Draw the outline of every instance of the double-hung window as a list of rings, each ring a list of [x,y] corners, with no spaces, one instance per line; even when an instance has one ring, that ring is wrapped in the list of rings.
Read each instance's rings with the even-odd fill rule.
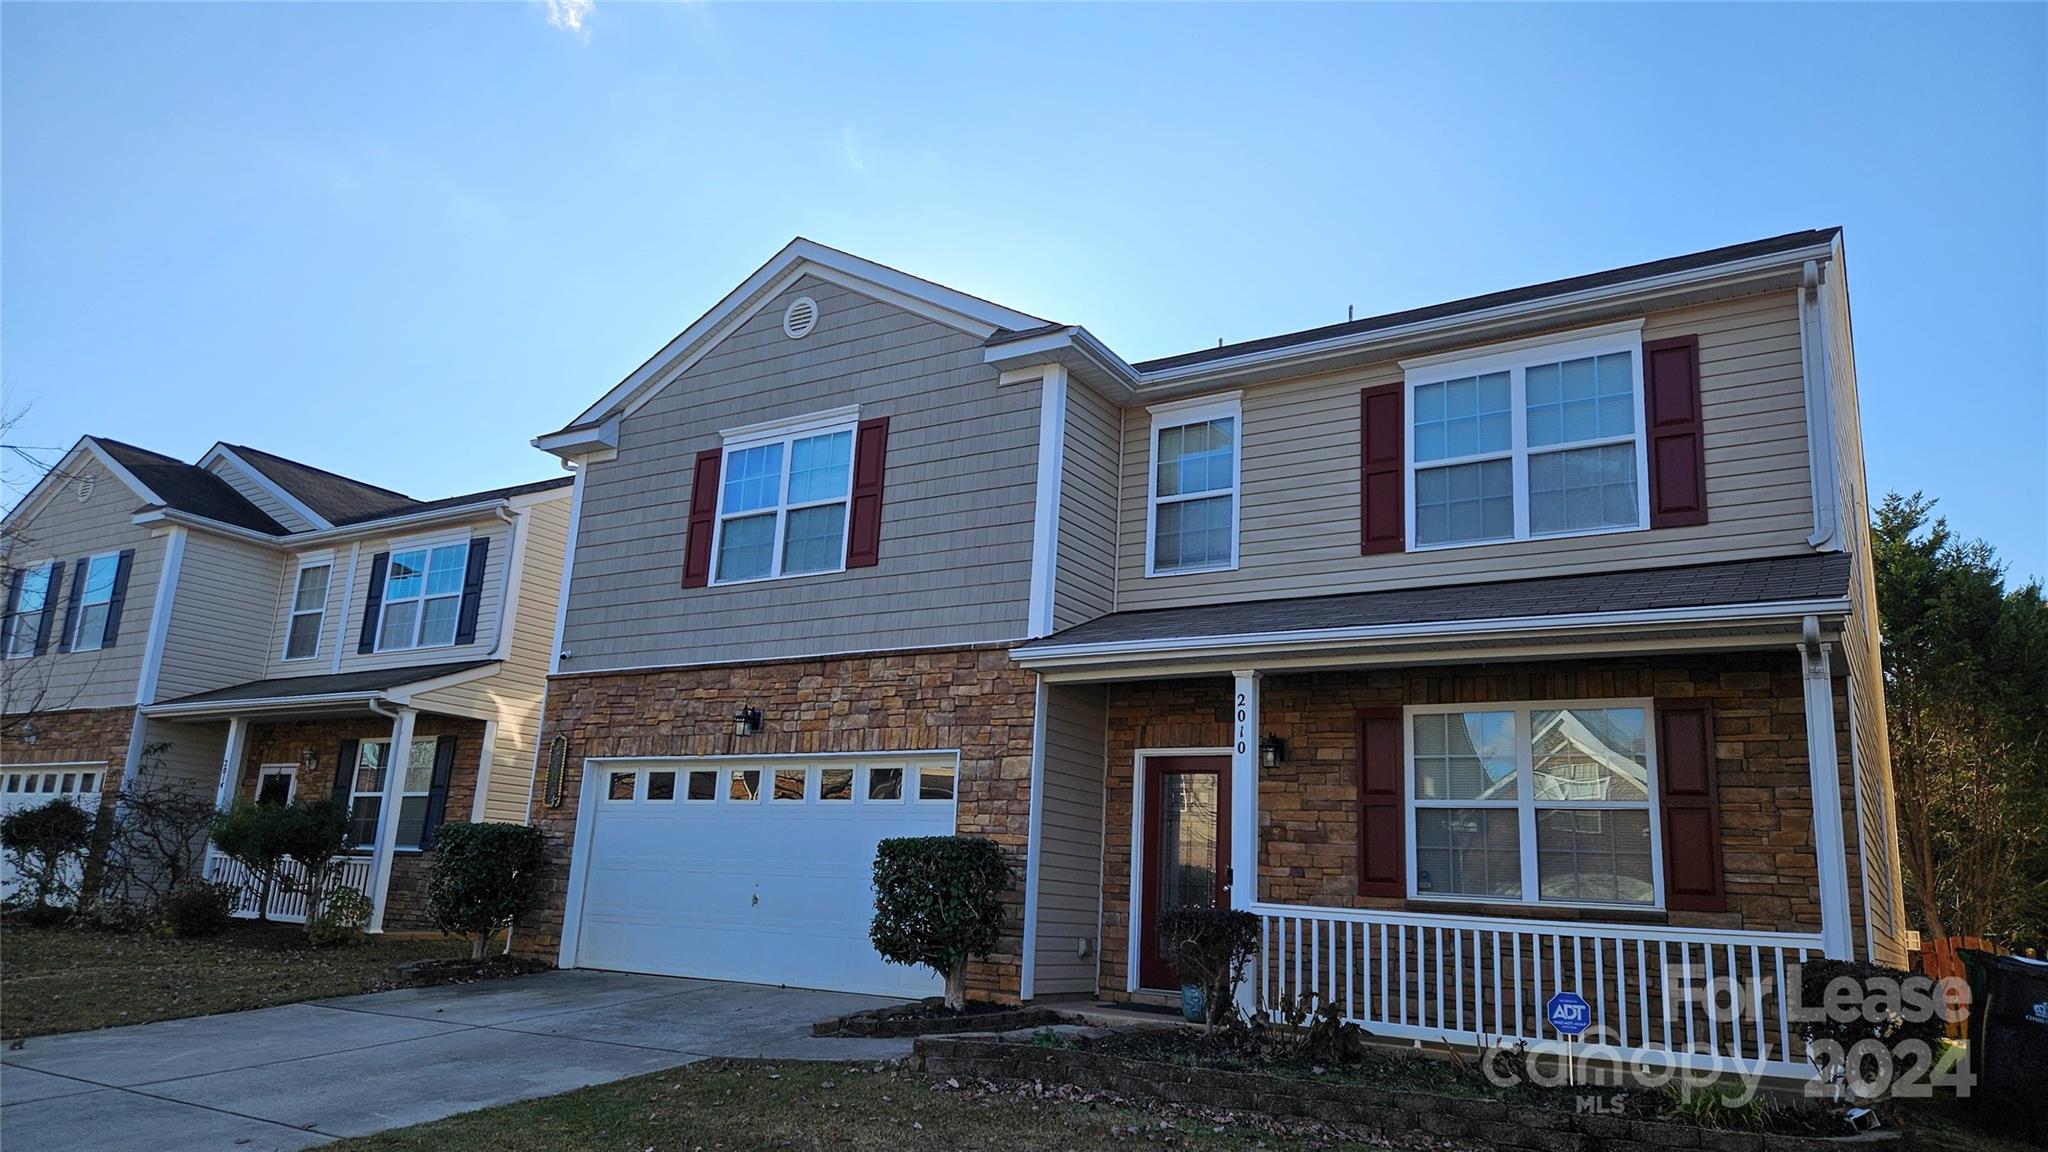
[[[317,656],[331,572],[331,562],[323,560],[316,562],[304,562],[297,571],[283,656],[285,660],[309,659]]]
[[[712,582],[717,584],[837,571],[845,567],[856,415],[849,410],[725,433]]]
[[[78,593],[78,610],[70,645],[73,651],[97,650],[103,647],[119,565],[119,554],[110,553],[91,557],[87,565],[84,584]]]
[[[28,657],[35,653],[36,644],[49,604],[50,583],[56,565],[46,564],[19,572],[13,609],[4,622],[4,638],[0,638],[0,651],[7,658]]]
[[[1502,903],[1655,906],[1661,901],[1649,704],[1645,701],[1416,707],[1408,710],[1410,892],[1418,898],[1468,899]]]
[[[1410,417],[1408,451],[1411,549],[1637,529],[1648,523],[1645,440],[1642,434],[1642,360],[1639,328],[1631,323],[1605,332],[1451,360],[1436,358],[1405,362]]]
[[[391,742],[387,740],[360,741],[351,789],[349,839],[360,849],[374,848],[387,774],[392,768]],[[396,847],[417,849],[422,838],[432,784],[437,743],[431,739],[413,741],[404,771],[396,832]]]
[[[1241,413],[1236,395],[1160,405],[1152,407],[1152,446],[1148,499],[1147,575],[1231,569],[1237,565]]]
[[[470,548],[467,540],[392,552],[389,561],[383,595],[377,650],[386,651],[451,645],[455,637]]]

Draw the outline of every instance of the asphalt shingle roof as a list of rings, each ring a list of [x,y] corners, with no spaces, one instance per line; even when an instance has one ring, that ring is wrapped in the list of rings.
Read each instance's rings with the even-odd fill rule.
[[[267,534],[284,535],[288,531],[238,492],[224,480],[205,469],[139,447],[100,437],[93,437],[99,446],[160,498],[169,508]]]
[[[227,445],[250,465],[329,522],[339,524],[401,514],[414,509],[420,502],[408,496],[244,445]]]
[[[166,705],[229,703],[383,691],[497,663],[493,660],[472,660],[437,664],[390,668],[326,675],[270,678],[191,695],[162,702]]]
[[[1815,554],[1711,564],[1299,598],[1236,602],[1116,613],[1070,628],[1020,649],[1069,644],[1133,644],[1163,640],[1218,639],[1263,634],[1394,625],[1840,599],[1848,596],[1849,560],[1844,553]]]

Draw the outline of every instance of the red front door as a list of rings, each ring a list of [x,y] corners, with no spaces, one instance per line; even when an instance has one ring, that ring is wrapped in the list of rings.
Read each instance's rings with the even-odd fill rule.
[[[1139,902],[1139,974],[1141,987],[1176,989],[1182,983],[1162,953],[1157,927],[1161,913],[1182,906],[1227,907],[1229,903],[1230,863],[1229,836],[1229,756],[1154,756],[1144,760],[1142,780],[1143,856]]]

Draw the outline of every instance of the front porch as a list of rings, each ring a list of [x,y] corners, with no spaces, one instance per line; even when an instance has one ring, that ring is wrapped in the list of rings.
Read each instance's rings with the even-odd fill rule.
[[[1623,1061],[1720,1064],[1800,1079],[1811,1074],[1782,995],[1806,958],[1863,954],[1855,832],[1843,796],[1852,794],[1845,679],[1832,674],[1826,644],[1802,645],[1798,632],[1776,645],[1689,647],[1588,658],[1532,653],[1458,663],[1455,656],[1389,658],[1314,668],[1160,669],[1156,676],[1054,670],[1040,692],[1044,752],[1035,772],[1024,995],[1154,1000],[1178,986],[1153,937],[1159,912],[1178,903],[1229,905],[1260,917],[1261,950],[1238,996],[1243,1008],[1274,1008],[1311,997],[1382,1038],[1456,1044],[1525,1040],[1538,1051],[1563,1047],[1544,1010],[1553,992],[1578,992],[1592,1010],[1585,1039]]]

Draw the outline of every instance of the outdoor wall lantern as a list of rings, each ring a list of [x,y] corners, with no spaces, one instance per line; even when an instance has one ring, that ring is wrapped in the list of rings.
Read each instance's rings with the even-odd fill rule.
[[[734,732],[737,737],[746,737],[759,733],[762,721],[761,713],[755,707],[747,706],[740,709],[734,716]]]
[[[1260,763],[1263,768],[1276,768],[1286,759],[1286,742],[1275,735],[1270,734],[1259,743]]]

